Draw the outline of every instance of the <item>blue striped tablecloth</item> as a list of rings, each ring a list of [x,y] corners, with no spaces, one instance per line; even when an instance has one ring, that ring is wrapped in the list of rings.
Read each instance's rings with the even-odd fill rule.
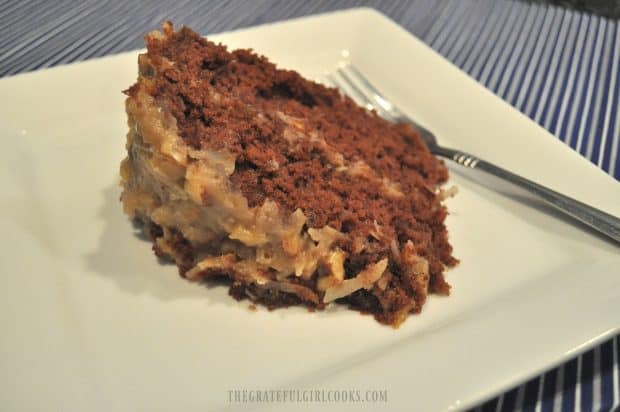
[[[286,0],[228,1],[217,0],[203,1],[181,0],[170,2],[160,0],[137,2],[89,0],[67,1],[24,0],[0,2],[0,77],[143,47],[143,33],[157,27],[165,19],[190,26],[199,32],[206,34],[344,8],[370,6],[382,11],[498,95],[531,118],[606,172],[620,180],[619,144],[620,140],[620,25],[618,21],[542,4],[508,0],[326,1]],[[592,350],[481,405],[477,409],[492,411],[532,410],[537,411],[620,410],[619,379],[620,338],[617,336]]]

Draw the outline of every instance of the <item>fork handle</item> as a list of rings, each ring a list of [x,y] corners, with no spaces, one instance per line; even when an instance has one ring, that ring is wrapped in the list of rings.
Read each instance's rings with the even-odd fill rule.
[[[550,189],[523,177],[517,175],[491,163],[476,157],[470,154],[452,149],[437,146],[432,148],[432,153],[448,158],[465,167],[482,170],[490,174],[512,183],[524,189],[558,210],[571,217],[589,226],[620,243],[620,219],[614,216]]]

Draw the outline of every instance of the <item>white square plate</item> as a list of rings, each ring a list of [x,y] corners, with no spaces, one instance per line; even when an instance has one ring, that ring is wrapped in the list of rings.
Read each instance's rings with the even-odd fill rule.
[[[137,52],[133,52],[0,80],[0,127],[5,148],[0,153],[0,223],[2,238],[0,317],[4,330],[0,345],[0,403],[8,410],[213,410],[261,407],[289,409],[302,404],[230,404],[229,389],[387,389],[389,401],[372,405],[372,409],[382,408],[436,410],[459,408],[474,404],[565,359],[615,333],[620,325],[620,248],[553,216],[480,186],[456,170],[451,180],[461,191],[447,203],[451,212],[447,222],[456,255],[463,262],[446,275],[454,290],[451,298],[431,298],[423,311],[395,331],[353,311],[333,309],[317,314],[298,309],[253,312],[228,296],[224,287],[208,288],[180,280],[175,266],[158,264],[146,241],[140,240],[119,206],[118,169],[123,156],[126,129],[122,90],[134,82],[137,72]],[[620,215],[620,185],[382,15],[367,9],[358,9],[212,36],[232,47],[253,47],[279,64],[315,78],[335,66],[343,50],[372,81],[408,113],[436,132],[445,143],[467,150],[613,214]],[[360,404],[320,403],[321,410],[340,410]]]

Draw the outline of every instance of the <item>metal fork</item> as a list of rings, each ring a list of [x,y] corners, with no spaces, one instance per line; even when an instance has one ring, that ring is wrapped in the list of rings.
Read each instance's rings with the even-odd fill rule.
[[[463,166],[484,171],[518,186],[567,215],[587,225],[614,240],[620,243],[620,219],[607,213],[552,190],[539,184],[465,152],[441,146],[432,132],[411,119],[385,97],[377,88],[372,85],[360,71],[350,64],[341,64],[335,73],[327,74],[327,80],[343,92],[359,102],[363,103],[368,110],[376,110],[378,114],[390,122],[411,124],[420,134],[433,154],[447,158]]]

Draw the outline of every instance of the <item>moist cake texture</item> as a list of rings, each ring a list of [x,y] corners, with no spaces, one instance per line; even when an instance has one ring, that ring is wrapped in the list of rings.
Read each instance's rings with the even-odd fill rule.
[[[372,315],[381,323],[398,325],[411,313],[420,312],[428,293],[448,295],[450,288],[443,275],[445,268],[455,264],[444,221],[448,212],[442,201],[447,194],[438,187],[448,179],[447,168],[430,153],[417,132],[407,125],[392,125],[334,90],[304,79],[294,71],[282,70],[250,50],[230,50],[206,40],[185,27],[176,32],[169,22],[161,30],[146,35],[147,52],[139,56],[139,78],[125,93],[128,118],[127,157],[121,165],[123,211],[143,225],[157,255],[175,261],[182,276],[190,280],[229,279],[231,296],[274,307],[302,304],[320,310],[333,301]]]

